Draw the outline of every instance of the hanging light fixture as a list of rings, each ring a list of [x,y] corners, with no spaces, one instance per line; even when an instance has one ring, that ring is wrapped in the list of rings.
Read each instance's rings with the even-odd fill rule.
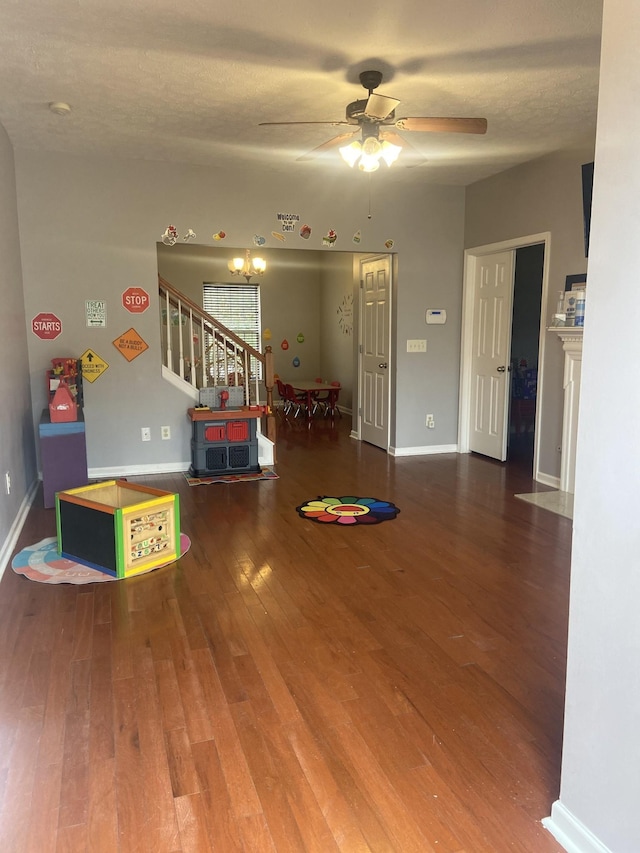
[[[380,167],[380,160],[384,160],[387,166],[391,166],[397,159],[401,151],[401,147],[393,144],[386,140],[380,141],[376,134],[366,135],[362,143],[356,140],[345,146],[339,148],[339,153],[352,169],[357,161],[359,170],[366,172],[374,172]]]
[[[246,249],[244,257],[235,257],[228,262],[228,268],[232,275],[241,275],[245,277],[248,284],[252,276],[260,276],[266,271],[266,262],[263,258],[257,257],[251,258],[249,249]]]

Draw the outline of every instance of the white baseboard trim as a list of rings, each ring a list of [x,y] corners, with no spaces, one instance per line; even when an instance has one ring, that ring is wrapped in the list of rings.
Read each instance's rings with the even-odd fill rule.
[[[560,478],[540,472],[537,472],[534,477],[535,480],[540,483],[560,490]]]
[[[182,473],[188,470],[191,464],[189,461],[174,463],[155,463],[143,465],[126,466],[122,466],[115,468],[92,468],[88,470],[88,479],[109,479],[130,476],[175,473]]]
[[[558,800],[552,804],[551,816],[542,820],[542,824],[569,853],[613,853],[610,849],[600,842],[595,835]]]
[[[0,578],[1,578],[8,563],[28,514],[30,508],[34,500],[39,484],[38,478],[34,482],[28,492],[25,496],[0,551]]]
[[[458,452],[458,444],[452,444],[450,445],[418,446],[416,447],[404,447],[400,448],[394,447],[390,447],[389,451],[390,455],[398,457],[437,454],[450,453],[454,453]]]

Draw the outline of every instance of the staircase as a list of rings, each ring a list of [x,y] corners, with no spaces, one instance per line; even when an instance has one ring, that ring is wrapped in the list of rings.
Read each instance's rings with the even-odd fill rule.
[[[239,404],[264,406],[264,413],[261,420],[261,432],[275,445],[276,431],[273,403],[274,374],[272,349],[267,345],[264,355],[249,345],[170,284],[162,276],[158,276],[161,326],[161,345],[163,357],[163,371],[192,391],[196,400],[201,388],[219,387],[229,390]]]

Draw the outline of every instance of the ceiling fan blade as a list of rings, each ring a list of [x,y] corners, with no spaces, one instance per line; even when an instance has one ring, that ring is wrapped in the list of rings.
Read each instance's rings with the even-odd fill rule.
[[[368,117],[379,120],[383,120],[392,113],[400,102],[398,99],[397,99],[373,93],[368,98],[364,113]]]
[[[487,133],[487,120],[483,118],[428,117],[410,117],[398,119],[394,124],[398,129],[408,131],[437,132],[451,132],[481,134]]]
[[[349,123],[343,120],[338,120],[334,121],[304,121],[282,122],[262,122],[257,126],[273,126],[296,125],[320,125],[339,126],[348,124]]]
[[[313,159],[320,154],[347,142],[359,133],[359,129],[341,134],[325,142],[303,155],[297,158],[297,161],[305,161]]]

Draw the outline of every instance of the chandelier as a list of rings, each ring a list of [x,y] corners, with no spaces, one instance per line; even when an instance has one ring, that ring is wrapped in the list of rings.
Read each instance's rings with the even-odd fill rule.
[[[232,275],[241,275],[245,277],[248,284],[252,276],[260,276],[266,271],[266,262],[263,258],[257,257],[251,258],[249,249],[246,249],[244,257],[235,257],[228,262],[228,268]]]
[[[373,172],[379,169],[381,159],[389,166],[396,161],[402,149],[386,140],[380,140],[375,132],[365,136],[362,143],[356,140],[345,146],[339,148],[340,155],[351,168],[358,162],[358,168],[365,172]]]

